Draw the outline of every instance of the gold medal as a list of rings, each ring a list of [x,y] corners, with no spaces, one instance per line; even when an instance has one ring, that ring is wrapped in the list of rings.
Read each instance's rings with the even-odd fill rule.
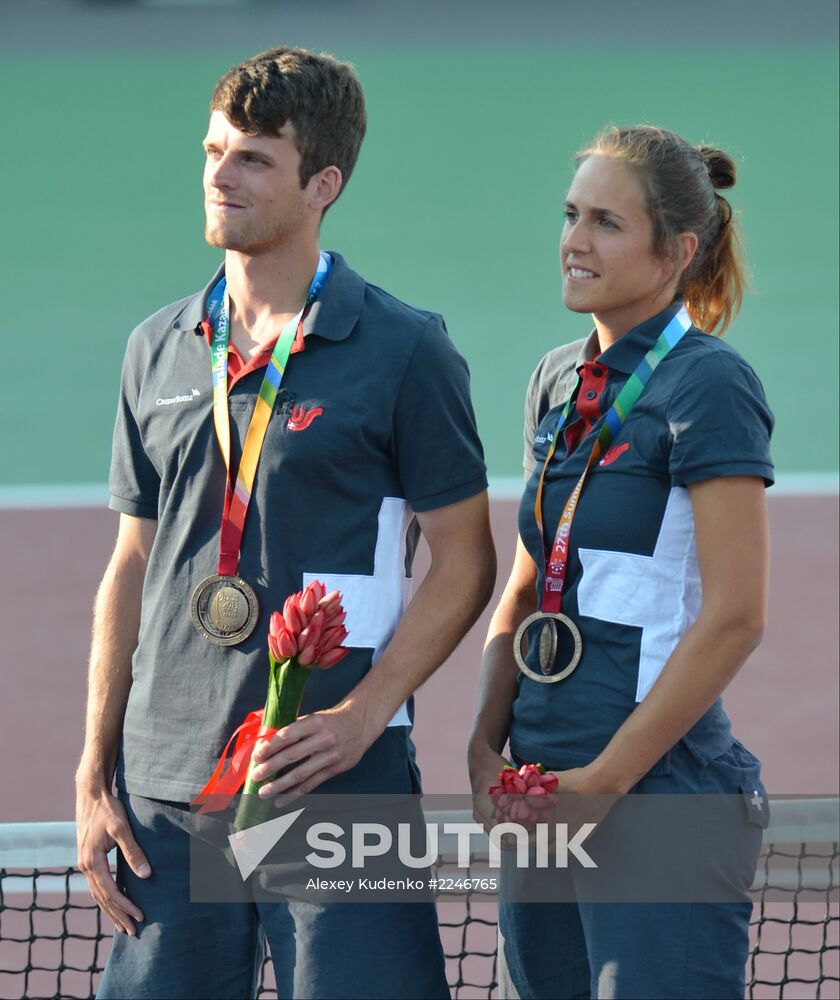
[[[198,583],[191,598],[191,615],[194,626],[204,638],[215,645],[224,646],[236,645],[246,640],[253,632],[259,617],[259,602],[254,590],[240,577],[215,574]]]
[[[529,678],[540,683],[556,683],[568,677],[578,667],[582,654],[582,639],[579,629],[569,617],[561,613],[540,612],[531,613],[518,628],[513,641],[513,652],[519,670]],[[574,644],[574,651],[568,664],[556,674],[552,672],[558,648],[558,623],[567,629],[571,636]],[[530,629],[538,624],[541,626],[537,648],[541,672],[537,672],[527,665],[522,654],[522,641]]]

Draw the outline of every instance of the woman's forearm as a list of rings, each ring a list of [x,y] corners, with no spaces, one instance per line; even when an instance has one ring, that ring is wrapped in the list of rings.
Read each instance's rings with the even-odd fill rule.
[[[590,767],[595,785],[604,792],[624,793],[637,783],[663,755],[681,739],[716,700],[760,641],[762,631],[752,622],[727,620],[718,615],[701,615],[677,646],[650,692],[616,732],[605,749]]]
[[[481,665],[477,711],[469,746],[470,768],[489,749],[496,754],[501,753],[507,741],[513,704],[517,691],[517,669],[513,654],[513,637],[523,619],[536,610],[536,597],[534,587],[536,567],[519,541],[513,571],[489,627]]]

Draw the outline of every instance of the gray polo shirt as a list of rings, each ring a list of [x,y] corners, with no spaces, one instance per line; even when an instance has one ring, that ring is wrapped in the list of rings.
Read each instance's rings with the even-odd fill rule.
[[[199,581],[216,572],[225,471],[214,432],[209,348],[201,330],[209,289],[160,310],[131,333],[124,363],[110,477],[111,508],[159,522],[143,592],[141,623],[117,773],[118,786],[137,795],[188,801],[206,782],[231,732],[250,711],[264,704],[268,667],[266,641],[269,614],[313,577],[344,591],[351,654],[332,670],[312,672],[302,708],[306,712],[334,706],[355,686],[390,639],[409,596],[411,567],[418,531],[414,515],[465,499],[487,488],[486,472],[470,399],[468,366],[452,345],[440,315],[410,307],[363,280],[334,252],[334,265],[321,296],[307,316],[305,349],[291,357],[265,440],[243,536],[239,572],[257,592],[263,613],[254,634],[238,647],[215,647],[201,637],[190,622],[190,595]],[[264,371],[260,368],[237,381],[229,393],[232,463],[235,469]],[[411,704],[398,710],[389,735],[409,732]]]

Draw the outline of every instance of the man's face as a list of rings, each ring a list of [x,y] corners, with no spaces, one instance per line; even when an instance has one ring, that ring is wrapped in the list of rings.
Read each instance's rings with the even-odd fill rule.
[[[232,125],[221,111],[213,111],[204,143],[206,160],[203,177],[206,219],[205,236],[209,245],[253,255],[268,252],[283,245],[301,229],[307,219],[308,192],[301,188],[299,177],[300,154],[295,144],[293,127],[287,122],[279,136],[247,135]]]

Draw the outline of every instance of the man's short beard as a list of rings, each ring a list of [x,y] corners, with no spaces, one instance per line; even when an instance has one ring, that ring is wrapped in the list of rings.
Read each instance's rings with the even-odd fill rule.
[[[287,230],[270,234],[241,234],[234,232],[224,234],[205,225],[205,239],[208,245],[225,250],[250,255],[256,255],[281,246],[289,242],[294,233]]]

